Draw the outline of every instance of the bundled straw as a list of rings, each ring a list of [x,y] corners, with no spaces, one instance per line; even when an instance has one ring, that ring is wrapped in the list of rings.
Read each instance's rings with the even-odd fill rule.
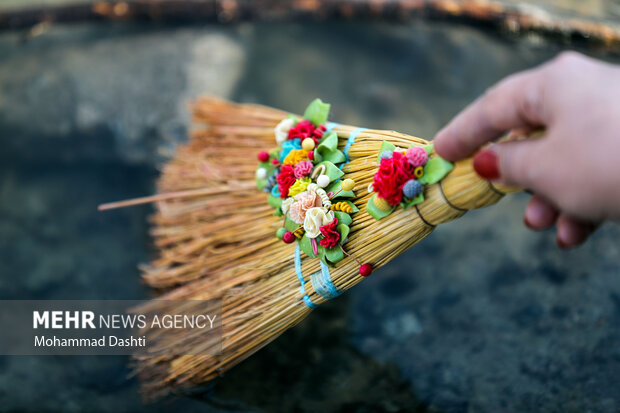
[[[158,211],[153,218],[153,235],[161,255],[144,270],[144,280],[153,287],[167,291],[161,298],[179,300],[222,300],[222,350],[220,355],[152,356],[138,358],[138,368],[147,396],[160,395],[210,380],[254,353],[304,318],[311,310],[303,301],[294,264],[294,246],[281,242],[274,234],[282,225],[282,218],[274,216],[265,193],[257,190],[255,182],[256,155],[261,149],[274,147],[274,128],[288,113],[255,105],[239,105],[212,98],[204,98],[194,103],[194,120],[201,127],[192,133],[191,139],[164,168],[159,184],[160,195],[145,200],[157,201]],[[359,134],[348,152],[350,160],[344,167],[345,177],[356,181],[354,204],[360,209],[351,225],[347,251],[363,262],[371,263],[376,270],[431,233],[435,226],[462,216],[468,210],[494,204],[510,189],[497,186],[479,178],[473,170],[471,159],[460,161],[443,180],[426,188],[423,202],[409,209],[398,208],[386,218],[377,221],[366,212],[365,206],[370,196],[366,190],[377,169],[377,155],[383,140],[400,147],[429,144],[425,140],[393,131],[366,130]],[[358,263],[349,256],[331,268],[331,278],[338,291],[343,291],[362,281]],[[326,299],[314,291],[309,275],[320,270],[320,260],[301,255],[301,265],[307,293],[313,303],[320,304]],[[174,353],[196,354],[191,347],[197,342],[180,335],[168,346],[176,346]],[[334,129],[339,139],[339,148],[343,149],[354,127],[338,126]]]

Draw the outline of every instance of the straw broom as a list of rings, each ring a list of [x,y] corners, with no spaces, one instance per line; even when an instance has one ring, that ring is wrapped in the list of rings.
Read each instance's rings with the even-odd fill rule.
[[[190,140],[163,169],[158,185],[160,195],[104,205],[102,209],[155,201],[158,210],[152,218],[152,233],[160,256],[143,269],[145,283],[164,292],[160,298],[167,300],[221,300],[222,336],[220,353],[216,355],[138,356],[137,366],[147,397],[153,397],[184,389],[213,379],[263,347],[303,319],[311,310],[303,301],[293,259],[294,246],[283,242],[273,235],[282,225],[282,218],[274,216],[264,193],[255,188],[256,155],[260,150],[274,146],[274,128],[288,113],[263,106],[234,104],[211,97],[198,100],[193,105],[194,120],[198,128],[192,132]],[[370,263],[374,269],[380,268],[432,232],[436,225],[461,217],[466,211],[494,204],[505,194],[516,190],[481,180],[473,170],[471,158],[457,162],[452,171],[439,182],[425,188],[423,202],[409,209],[398,208],[385,218],[377,220],[367,213],[365,206],[371,194],[366,190],[377,170],[377,155],[384,140],[402,148],[427,145],[428,141],[393,131],[365,130],[358,135],[348,151],[350,161],[343,167],[344,177],[354,179],[356,197],[352,201],[361,210],[355,214],[346,245],[348,255],[331,269],[331,280],[339,292],[349,289],[364,279],[359,270],[360,262]],[[163,354],[202,354],[217,347],[213,337],[200,337],[200,332],[187,331],[159,341],[154,351]],[[319,305],[327,299],[315,291],[309,279],[311,274],[320,270],[319,260],[301,253],[301,264],[306,293],[312,302]],[[343,149],[354,127],[341,125],[332,129],[337,133],[339,149]]]

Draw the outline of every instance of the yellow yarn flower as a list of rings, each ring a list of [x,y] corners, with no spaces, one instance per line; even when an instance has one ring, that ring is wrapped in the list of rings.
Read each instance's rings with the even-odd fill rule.
[[[297,179],[293,185],[289,188],[288,197],[292,197],[305,191],[310,183],[311,183],[311,178],[307,177],[301,179]]]
[[[284,158],[283,164],[295,165],[300,162],[306,160],[308,160],[308,151],[302,150],[304,149],[301,149],[297,150],[291,150],[288,155]]]

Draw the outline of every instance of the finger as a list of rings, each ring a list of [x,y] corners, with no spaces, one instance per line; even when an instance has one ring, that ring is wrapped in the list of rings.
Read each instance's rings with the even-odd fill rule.
[[[596,228],[597,226],[594,224],[576,219],[565,214],[560,214],[560,215],[557,221],[557,235],[556,240],[559,247],[563,249],[568,249],[573,248],[583,243]]]
[[[483,144],[496,139],[511,129],[527,128],[531,129],[545,124],[546,117],[544,113],[542,101],[544,81],[541,69],[532,69],[509,77],[492,88],[463,111],[436,135],[434,141],[434,148],[439,155],[449,160],[458,160],[470,155]]]
[[[558,210],[546,200],[537,195],[533,195],[526,208],[524,216],[524,222],[527,227],[533,230],[539,231],[542,230],[547,229],[554,225],[558,217]]]
[[[542,139],[530,139],[526,140],[498,143],[477,153],[473,159],[474,170],[484,179],[499,182],[506,185],[527,188],[534,192],[543,193],[540,189],[544,183],[542,179],[547,163],[541,161],[547,151],[548,140]]]

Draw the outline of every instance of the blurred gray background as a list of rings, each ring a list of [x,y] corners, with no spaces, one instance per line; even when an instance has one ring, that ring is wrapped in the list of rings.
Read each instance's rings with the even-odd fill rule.
[[[502,77],[543,62],[562,50],[575,47],[534,36],[509,36],[472,26],[420,20],[401,24],[374,22],[245,23],[234,25],[160,25],[132,23],[99,23],[51,26],[41,35],[28,39],[23,32],[0,32],[0,299],[141,299],[153,294],[140,283],[138,266],[154,255],[146,221],[152,207],[144,206],[103,213],[96,212],[98,203],[152,194],[158,168],[173,152],[176,143],[184,141],[189,123],[186,101],[205,93],[245,102],[258,102],[299,113],[316,96],[332,104],[332,119],[366,127],[393,129],[429,138],[461,108]],[[521,224],[527,195],[517,195],[437,229],[431,236],[340,298],[323,305],[298,326],[216,382],[191,394],[145,406],[124,357],[0,357],[0,411],[206,411],[357,412],[574,411],[610,412],[620,410],[620,230],[616,224],[605,224],[585,246],[571,252],[559,251],[552,232],[532,233]],[[618,2],[601,1],[573,2],[552,1],[548,6],[584,16],[614,18]],[[580,45],[579,50],[610,61],[618,58]],[[23,1],[4,0],[2,8],[23,5]]]

